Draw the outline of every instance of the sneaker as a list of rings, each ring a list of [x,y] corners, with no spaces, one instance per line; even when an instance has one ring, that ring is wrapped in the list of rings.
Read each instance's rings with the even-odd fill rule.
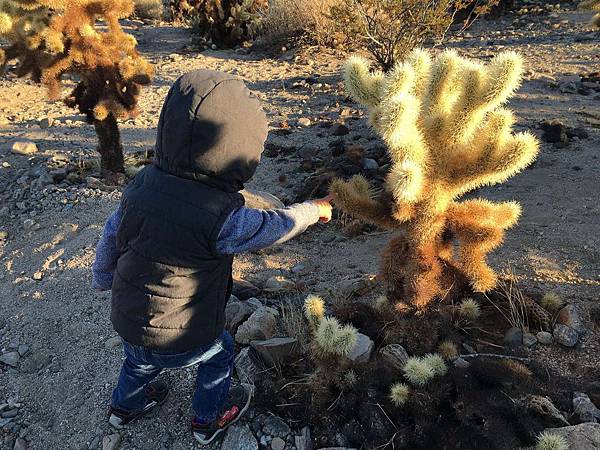
[[[168,396],[169,388],[167,384],[161,381],[157,381],[147,385],[145,389],[145,395],[148,401],[142,410],[131,412],[118,409],[111,406],[109,410],[109,424],[116,429],[122,429],[127,425],[136,419],[146,414],[159,405],[163,404]]]
[[[246,384],[237,384],[231,386],[227,403],[221,416],[210,424],[203,424],[196,422],[195,417],[192,422],[192,430],[194,438],[202,445],[206,445],[212,442],[224,431],[230,426],[237,422],[240,418],[247,410],[253,395],[253,386]]]

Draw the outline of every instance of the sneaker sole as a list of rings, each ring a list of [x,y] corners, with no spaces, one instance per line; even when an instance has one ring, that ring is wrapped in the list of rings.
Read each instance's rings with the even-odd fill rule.
[[[250,394],[246,403],[234,420],[233,420],[225,427],[216,431],[209,440],[205,440],[201,438],[195,433],[193,433],[196,440],[198,442],[202,445],[207,445],[213,442],[221,433],[225,431],[231,426],[235,424],[245,413],[249,407],[254,394],[254,387],[251,385],[242,383],[241,385],[246,387],[250,390]]]
[[[170,391],[167,391],[167,393],[162,401],[159,402],[154,400],[145,407],[139,414],[134,417],[128,422],[122,425],[116,421],[122,421],[122,419],[112,413],[108,421],[113,428],[117,430],[122,430],[136,420],[142,417],[155,408],[163,404],[167,399],[169,397]]]

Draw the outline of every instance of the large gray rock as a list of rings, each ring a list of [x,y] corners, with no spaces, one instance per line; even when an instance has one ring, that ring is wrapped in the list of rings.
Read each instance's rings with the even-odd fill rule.
[[[247,425],[234,425],[228,429],[221,446],[221,450],[258,450],[258,442]]]
[[[562,324],[556,324],[553,331],[553,336],[556,341],[560,344],[567,347],[574,347],[577,342],[579,337],[578,333],[574,329]]]
[[[311,435],[309,427],[304,427],[301,431],[300,435],[295,436],[294,441],[297,450],[313,450],[313,446],[311,438]]]
[[[250,188],[246,188],[240,192],[244,198],[247,206],[251,208],[262,209],[278,209],[286,207],[277,197],[267,192]]]
[[[351,351],[347,356],[347,358],[351,363],[358,364],[362,364],[367,363],[370,359],[374,346],[374,342],[367,336],[358,332],[357,337],[357,341],[354,347]]]
[[[121,437],[120,435],[115,433],[115,434],[108,435],[103,437],[102,444],[102,450],[114,450],[118,449],[121,441]]]
[[[270,415],[265,418],[263,423],[262,430],[265,434],[275,437],[284,438],[291,434],[291,430],[289,426],[282,419],[274,415]]]
[[[567,305],[559,311],[556,320],[557,323],[567,326],[577,331],[580,335],[585,333],[586,329],[584,324],[580,317],[579,311],[575,305]]]
[[[276,327],[276,319],[273,313],[266,308],[262,307],[252,313],[248,319],[238,327],[235,337],[236,342],[240,344],[248,344],[254,340],[264,340],[272,338],[274,336]]]
[[[18,365],[20,358],[20,356],[18,352],[8,352],[1,355],[0,356],[0,362],[4,364],[8,365],[12,367],[16,367]]]
[[[238,328],[243,322],[247,320],[256,309],[251,303],[231,299],[227,304],[225,311],[226,322],[225,325],[227,330],[233,334],[235,334]]]
[[[565,438],[569,444],[569,450],[587,450],[600,449],[600,424],[596,423],[585,423],[574,426],[570,426],[559,428],[554,428],[545,430],[557,434]]]
[[[235,358],[234,363],[235,370],[239,379],[243,383],[251,384],[253,385],[255,381],[255,377],[258,371],[258,369],[254,361],[252,354],[253,350],[249,347],[246,347],[241,350]]]
[[[587,394],[580,392],[575,392],[573,395],[573,414],[578,422],[582,423],[593,422],[598,422],[600,419],[600,410],[596,407]]]
[[[407,352],[402,345],[398,344],[391,344],[382,348],[379,353],[380,355],[387,365],[399,371],[403,369],[409,357]]]
[[[266,363],[270,366],[279,366],[284,365],[294,360],[298,356],[299,350],[299,345],[296,338],[288,337],[277,337],[266,340],[256,341],[252,341],[251,345]]]

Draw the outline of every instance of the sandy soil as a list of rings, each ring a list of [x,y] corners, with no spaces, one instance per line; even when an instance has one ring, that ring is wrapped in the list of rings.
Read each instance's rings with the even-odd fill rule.
[[[0,347],[6,352],[24,344],[30,347],[14,369],[0,364],[0,402],[21,403],[13,428],[0,430],[0,448],[11,448],[18,434],[29,443],[29,449],[95,449],[102,436],[111,433],[106,423],[107,403],[121,364],[121,349],[106,342],[115,335],[109,321],[109,295],[92,291],[90,268],[103,222],[119,202],[120,192],[95,189],[85,184],[38,186],[35,181],[42,168],[66,161],[76,162],[94,156],[95,136],[91,127],[60,102],[46,102],[44,88],[9,75],[0,81],[0,230],[8,232],[5,242],[0,241]],[[478,194],[494,200],[515,199],[522,203],[524,213],[519,225],[508,233],[505,245],[490,257],[494,267],[513,271],[527,288],[556,291],[587,313],[598,304],[600,294],[600,205],[599,196],[600,92],[570,93],[565,87],[574,75],[598,70],[598,36],[585,25],[590,14],[562,11],[554,15],[521,19],[513,15],[494,22],[483,22],[465,37],[448,43],[465,54],[486,59],[503,49],[517,50],[525,56],[528,68],[525,83],[511,104],[519,119],[519,127],[541,134],[540,125],[547,120],[558,119],[568,126],[587,130],[589,139],[572,140],[566,147],[545,143],[536,165],[500,186],[480,190]],[[185,30],[166,26],[152,27],[133,22],[128,24],[140,41],[142,51],[157,66],[156,80],[141,96],[141,116],[122,125],[123,141],[128,152],[152,148],[161,103],[171,83],[185,71],[200,68],[226,71],[241,76],[262,99],[273,128],[270,143],[329,152],[328,144],[337,138],[319,122],[344,120],[351,130],[346,139],[368,146],[374,142],[361,111],[346,100],[338,73],[344,55],[310,49],[296,54],[286,53],[273,57],[229,51],[208,51],[198,54],[182,51],[190,38]],[[300,280],[312,291],[334,287],[342,278],[376,271],[379,253],[390,236],[384,233],[349,238],[341,237],[340,223],[315,227],[301,237],[277,249],[237,257],[235,275],[260,283],[273,274],[289,272],[298,262],[306,265]],[[167,374],[175,392],[156,419],[141,421],[123,434],[122,449],[185,449],[194,445],[187,428],[194,371],[186,370]],[[299,170],[300,158],[294,153],[264,160],[251,184],[290,201],[308,174]],[[555,347],[535,348],[534,353],[573,377],[598,369],[599,327],[587,321],[590,331],[572,351]],[[10,143],[17,138],[32,138],[40,151],[30,157],[10,154]],[[284,135],[275,132],[285,120],[292,126],[292,134]],[[38,121],[50,117],[55,121],[50,128],[40,128]],[[295,127],[298,118],[310,118],[312,126]],[[297,82],[318,74],[318,82],[310,85]],[[35,272],[41,272],[41,280],[34,280]]]

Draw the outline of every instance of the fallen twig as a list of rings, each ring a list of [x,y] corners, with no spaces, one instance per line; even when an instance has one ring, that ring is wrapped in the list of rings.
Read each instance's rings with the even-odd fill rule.
[[[513,360],[529,362],[531,358],[518,357],[514,356],[497,354],[485,353],[472,353],[474,354],[469,354],[461,355],[458,357],[465,359],[470,358],[483,357],[503,359],[511,359]]]

